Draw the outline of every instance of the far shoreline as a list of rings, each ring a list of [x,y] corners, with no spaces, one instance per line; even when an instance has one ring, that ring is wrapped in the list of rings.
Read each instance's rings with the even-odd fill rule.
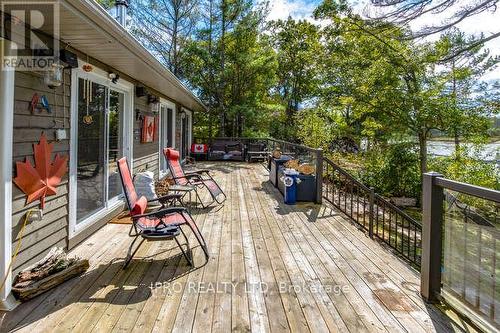
[[[428,141],[439,142],[447,142],[454,143],[455,141],[455,139],[450,137],[431,137],[433,138],[429,138]],[[488,140],[486,144],[494,144],[499,143],[500,145],[500,137],[496,136],[494,137],[492,137],[488,138]],[[460,140],[460,143],[472,143],[468,141],[464,141]]]

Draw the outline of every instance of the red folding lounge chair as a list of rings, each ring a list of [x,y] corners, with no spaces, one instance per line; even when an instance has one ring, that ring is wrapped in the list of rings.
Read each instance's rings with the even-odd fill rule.
[[[149,213],[145,213],[148,201],[144,196],[139,198],[136,192],[125,156],[117,162],[124,192],[127,203],[131,215],[132,225],[128,236],[135,237],[129,248],[126,260],[124,264],[124,269],[128,265],[135,254],[145,240],[154,241],[174,239],[181,250],[184,256],[190,265],[194,265],[190,246],[188,240],[182,228],[184,226],[188,226],[194,234],[196,239],[205,253],[206,261],[209,257],[206,243],[194,220],[186,208],[172,206],[176,201],[180,201],[181,194],[171,194],[149,201],[159,201],[163,206],[159,209]],[[136,249],[132,251],[133,246],[139,237],[143,238]],[[176,237],[182,234],[185,240],[186,244],[181,244]],[[185,245],[185,250],[182,245]]]
[[[179,152],[171,148],[164,148],[163,153],[167,161],[168,166],[174,181],[178,185],[190,185],[194,187],[197,198],[204,209],[216,202],[221,205],[227,198],[224,192],[212,177],[207,169],[199,170],[191,172],[184,172],[179,160]],[[209,204],[204,204],[197,190],[202,188],[206,188],[209,192],[213,200]],[[203,178],[204,175],[209,178]]]

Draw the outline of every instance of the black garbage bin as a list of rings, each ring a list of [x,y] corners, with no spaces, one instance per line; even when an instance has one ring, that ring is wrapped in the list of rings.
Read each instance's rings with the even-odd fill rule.
[[[297,185],[296,201],[305,202],[316,202],[316,175],[305,175],[301,174],[297,177],[301,180]],[[278,171],[278,184],[277,186],[280,192],[284,195],[285,193],[285,185],[282,179],[284,176],[284,167],[280,167]]]
[[[284,164],[288,161],[292,159],[293,159],[293,157],[286,155],[282,155],[279,159],[273,158],[271,158],[271,163],[270,168],[269,179],[274,186],[277,187],[278,181],[278,170],[280,166]]]

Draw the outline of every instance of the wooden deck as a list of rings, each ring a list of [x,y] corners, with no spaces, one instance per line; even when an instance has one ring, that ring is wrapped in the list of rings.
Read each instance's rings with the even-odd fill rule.
[[[145,243],[127,270],[121,270],[121,264],[130,242],[127,225],[109,224],[75,249],[73,253],[90,259],[91,267],[86,275],[74,279],[2,316],[1,331],[42,332],[171,332],[228,332],[232,331],[275,332],[336,332],[387,332],[449,332],[454,328],[439,311],[423,302],[419,297],[419,276],[405,264],[353,226],[347,219],[326,205],[301,204],[296,206],[285,206],[278,191],[267,181],[267,171],[259,164],[233,163],[212,163],[203,165],[215,170],[216,177],[229,196],[223,208],[192,212],[208,243],[211,256],[206,266],[200,247],[194,250],[196,268],[191,269],[172,242]]]

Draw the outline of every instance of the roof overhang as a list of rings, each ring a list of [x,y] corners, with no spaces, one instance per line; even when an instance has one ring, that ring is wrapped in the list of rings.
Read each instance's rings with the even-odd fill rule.
[[[125,74],[171,99],[194,111],[201,111],[206,109],[202,102],[178,79],[145,48],[123,27],[100,6],[92,0],[60,0],[60,14],[59,18],[60,26],[60,40],[75,49]]]

